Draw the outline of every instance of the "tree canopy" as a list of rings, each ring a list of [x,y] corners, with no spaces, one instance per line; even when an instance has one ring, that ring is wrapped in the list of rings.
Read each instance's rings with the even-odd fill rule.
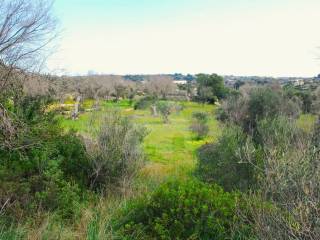
[[[212,75],[206,74],[198,74],[196,77],[198,98],[200,101],[205,102],[213,103],[217,100],[224,98],[227,94],[227,89],[224,85],[224,78],[216,74],[210,74]]]

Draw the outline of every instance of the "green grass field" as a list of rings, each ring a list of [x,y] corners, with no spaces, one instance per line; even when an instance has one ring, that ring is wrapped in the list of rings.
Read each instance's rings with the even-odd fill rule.
[[[143,145],[147,158],[146,166],[141,170],[141,176],[151,178],[160,179],[164,177],[177,176],[185,176],[189,174],[195,165],[196,161],[196,149],[207,142],[211,142],[215,140],[220,133],[220,129],[217,122],[214,117],[215,106],[190,102],[182,102],[184,109],[178,113],[175,112],[170,115],[170,123],[164,124],[160,116],[156,117],[152,116],[150,110],[134,110],[129,101],[123,101],[118,103],[108,102],[103,102],[101,111],[97,113],[86,113],[81,115],[78,120],[74,121],[70,119],[62,119],[62,127],[66,129],[74,129],[85,134],[91,114],[106,114],[105,110],[109,108],[118,108],[123,114],[132,118],[135,123],[143,125],[148,129],[148,134],[145,139]],[[210,118],[209,122],[210,130],[209,136],[201,140],[196,140],[189,129],[192,118],[192,113],[198,111],[208,112]]]

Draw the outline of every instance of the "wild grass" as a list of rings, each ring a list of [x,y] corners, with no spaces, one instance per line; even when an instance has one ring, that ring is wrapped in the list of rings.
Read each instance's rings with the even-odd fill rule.
[[[312,114],[302,114],[297,121],[297,123],[298,127],[304,130],[305,132],[310,133],[313,129],[315,123],[317,119],[317,116]]]

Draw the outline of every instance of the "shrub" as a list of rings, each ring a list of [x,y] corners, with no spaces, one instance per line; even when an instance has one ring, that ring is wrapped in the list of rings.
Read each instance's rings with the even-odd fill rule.
[[[250,189],[253,197],[258,199],[260,204],[255,203],[249,206],[251,222],[255,225],[256,232],[259,239],[319,239],[320,235],[319,226],[319,188],[320,177],[319,167],[319,147],[317,139],[318,131],[317,126],[312,136],[305,133],[297,127],[295,121],[285,116],[266,117],[257,123],[254,146],[251,142],[249,136],[245,134],[238,128],[230,128],[224,133],[216,144],[204,146],[199,153],[199,161],[197,173],[203,180],[216,182],[220,184],[227,190],[236,188],[242,190]],[[274,207],[264,209],[263,202],[268,202]]]
[[[206,124],[204,124],[200,122],[194,121],[190,126],[190,130],[196,135],[196,139],[198,140],[202,139],[208,135],[209,131],[209,126]]]
[[[146,128],[135,125],[128,117],[122,116],[117,110],[108,112],[100,118],[94,119],[91,126],[92,134],[97,137],[97,141],[88,141],[87,148],[91,156],[91,160],[90,164],[91,172],[91,187],[97,190],[110,190],[110,188],[125,186],[122,184],[129,184],[135,174],[141,165],[144,159],[144,156],[141,145],[146,133]]]
[[[250,227],[240,223],[235,211],[238,201],[237,195],[232,193],[225,193],[221,188],[216,185],[208,185],[194,180],[180,181],[175,180],[162,184],[156,191],[137,200],[130,202],[119,214],[115,219],[115,228],[119,234],[119,239],[222,239],[247,239],[250,232]]]
[[[19,120],[19,125],[14,126],[18,133],[14,137],[9,145],[0,147],[0,197],[1,213],[16,220],[33,214],[39,210],[58,210],[61,216],[65,218],[71,218],[76,212],[81,196],[80,191],[86,187],[84,176],[87,160],[83,145],[79,139],[72,133],[64,133],[59,127],[58,123],[53,116],[45,111],[47,101],[38,97],[32,98],[26,97],[16,104],[12,110],[15,115]]]
[[[255,149],[250,138],[245,135],[239,127],[232,127],[225,129],[222,135],[219,139],[217,143],[207,144],[201,147],[198,151],[198,163],[196,171],[196,175],[203,181],[211,183],[213,182],[223,186],[224,189],[228,191],[236,189],[242,190],[246,190],[253,186],[256,183],[254,167],[251,163],[256,161],[255,156]]]
[[[208,121],[208,114],[204,112],[196,112],[192,114],[193,120],[191,124],[190,129],[196,136],[196,139],[201,139],[207,136],[209,132],[209,127],[207,123]]]
[[[138,110],[143,110],[151,107],[151,105],[155,103],[156,100],[155,97],[151,96],[147,96],[145,97],[144,97],[138,100],[134,105],[134,109],[136,110],[140,109]]]
[[[169,122],[169,116],[172,112],[173,110],[173,106],[174,106],[171,102],[165,101],[160,101],[158,102],[157,102],[156,106],[163,119],[164,124]]]
[[[257,126],[257,123],[261,120],[265,118],[272,118],[278,115],[285,113],[287,109],[283,106],[288,102],[284,98],[281,92],[277,92],[270,88],[256,88],[250,93],[250,97],[248,101],[248,115],[249,119],[248,124],[248,128],[253,129]]]
[[[226,122],[240,125],[242,130],[238,132],[243,136],[239,138],[234,133],[229,134],[224,133],[217,143],[202,148],[199,153],[199,162],[197,173],[205,181],[214,181],[231,189],[235,186],[241,190],[237,184],[250,179],[254,180],[248,185],[255,202],[250,202],[251,195],[248,199],[249,203],[247,209],[250,209],[250,221],[254,226],[258,239],[302,239],[311,240],[320,239],[320,221],[319,216],[320,208],[319,204],[320,190],[319,184],[320,180],[319,155],[319,128],[316,124],[313,134],[304,132],[297,127],[295,118],[299,113],[299,101],[289,95],[285,96],[282,91],[269,88],[253,89],[248,95],[233,99],[221,108],[225,110],[222,116]],[[245,163],[244,171],[238,168],[240,163]],[[273,207],[265,208],[263,202],[268,202]],[[246,106],[237,112],[237,106],[242,106],[241,101]],[[240,210],[240,215],[247,215],[247,211],[243,214]],[[252,138],[254,144],[250,143]]]
[[[274,89],[270,87],[260,87],[251,89],[247,95],[238,95],[232,94],[227,100],[222,103],[218,116],[220,120],[238,125],[243,128],[246,132],[254,135],[259,121],[268,118],[273,118],[280,115],[286,116],[290,118],[294,118],[298,117],[300,113],[300,109],[299,104],[295,103],[292,99],[288,98],[281,89]]]
[[[299,230],[303,225],[300,224],[289,211],[277,206],[275,203],[265,200],[264,193],[262,192],[256,192],[253,194],[249,194],[242,197],[242,206],[246,206],[237,209],[237,214],[241,220],[239,222],[246,222],[250,226],[253,232],[252,235],[256,237],[252,239],[291,239],[289,240],[298,239],[310,239],[303,237],[299,237]],[[310,238],[313,239],[319,239],[317,238]]]
[[[219,76],[216,74],[206,75],[208,74],[199,74],[196,76],[197,88],[197,99],[202,102],[205,102],[214,103],[218,100],[224,98],[228,94],[228,90],[224,85],[224,81],[223,77]]]
[[[90,172],[89,171],[90,166],[89,163],[89,157],[86,151],[86,147],[83,141],[77,136],[75,132],[72,131],[67,134],[62,135],[57,141],[57,149],[64,157],[61,162],[60,166],[63,172],[65,178],[69,181],[78,183],[80,186],[87,187],[89,184],[89,180],[88,182]]]
[[[259,183],[259,187],[263,193],[264,199],[272,202],[276,206],[289,214],[295,224],[294,226],[286,219],[268,215],[263,227],[269,226],[271,221],[274,226],[271,232],[276,236],[286,231],[287,236],[286,239],[319,239],[320,235],[319,214],[320,208],[319,204],[320,196],[320,189],[319,185],[320,179],[319,158],[319,149],[313,140],[315,135],[311,136],[302,132],[297,126],[295,122],[283,117],[279,117],[272,120],[264,120],[259,123],[258,130],[263,152],[263,162],[262,167],[263,177]],[[278,224],[284,225],[283,229],[275,228]]]
[[[208,121],[208,114],[204,112],[194,112],[192,115],[193,118],[200,122],[207,123]]]

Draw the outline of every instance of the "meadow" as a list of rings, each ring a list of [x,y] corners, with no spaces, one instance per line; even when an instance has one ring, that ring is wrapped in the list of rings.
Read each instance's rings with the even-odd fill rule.
[[[148,133],[144,140],[143,146],[147,159],[146,163],[142,170],[140,176],[155,180],[160,181],[164,178],[176,176],[177,177],[184,177],[190,175],[196,163],[196,150],[205,143],[212,142],[218,137],[221,131],[218,122],[215,118],[215,111],[217,107],[213,105],[190,102],[179,102],[183,107],[182,111],[172,113],[169,118],[171,122],[164,124],[160,116],[152,116],[150,109],[142,110],[134,110],[133,106],[127,99],[119,102],[104,101],[101,105],[101,110],[98,112],[90,112],[80,115],[79,120],[73,120],[66,118],[61,118],[62,127],[67,130],[74,129],[81,134],[86,134],[90,120],[96,114],[101,115],[105,114],[106,110],[113,108],[118,109],[122,114],[130,117],[135,123],[146,126]],[[208,124],[210,129],[208,136],[198,141],[189,129],[193,112],[206,112],[210,116]],[[86,102],[84,106],[89,106],[91,102]]]

